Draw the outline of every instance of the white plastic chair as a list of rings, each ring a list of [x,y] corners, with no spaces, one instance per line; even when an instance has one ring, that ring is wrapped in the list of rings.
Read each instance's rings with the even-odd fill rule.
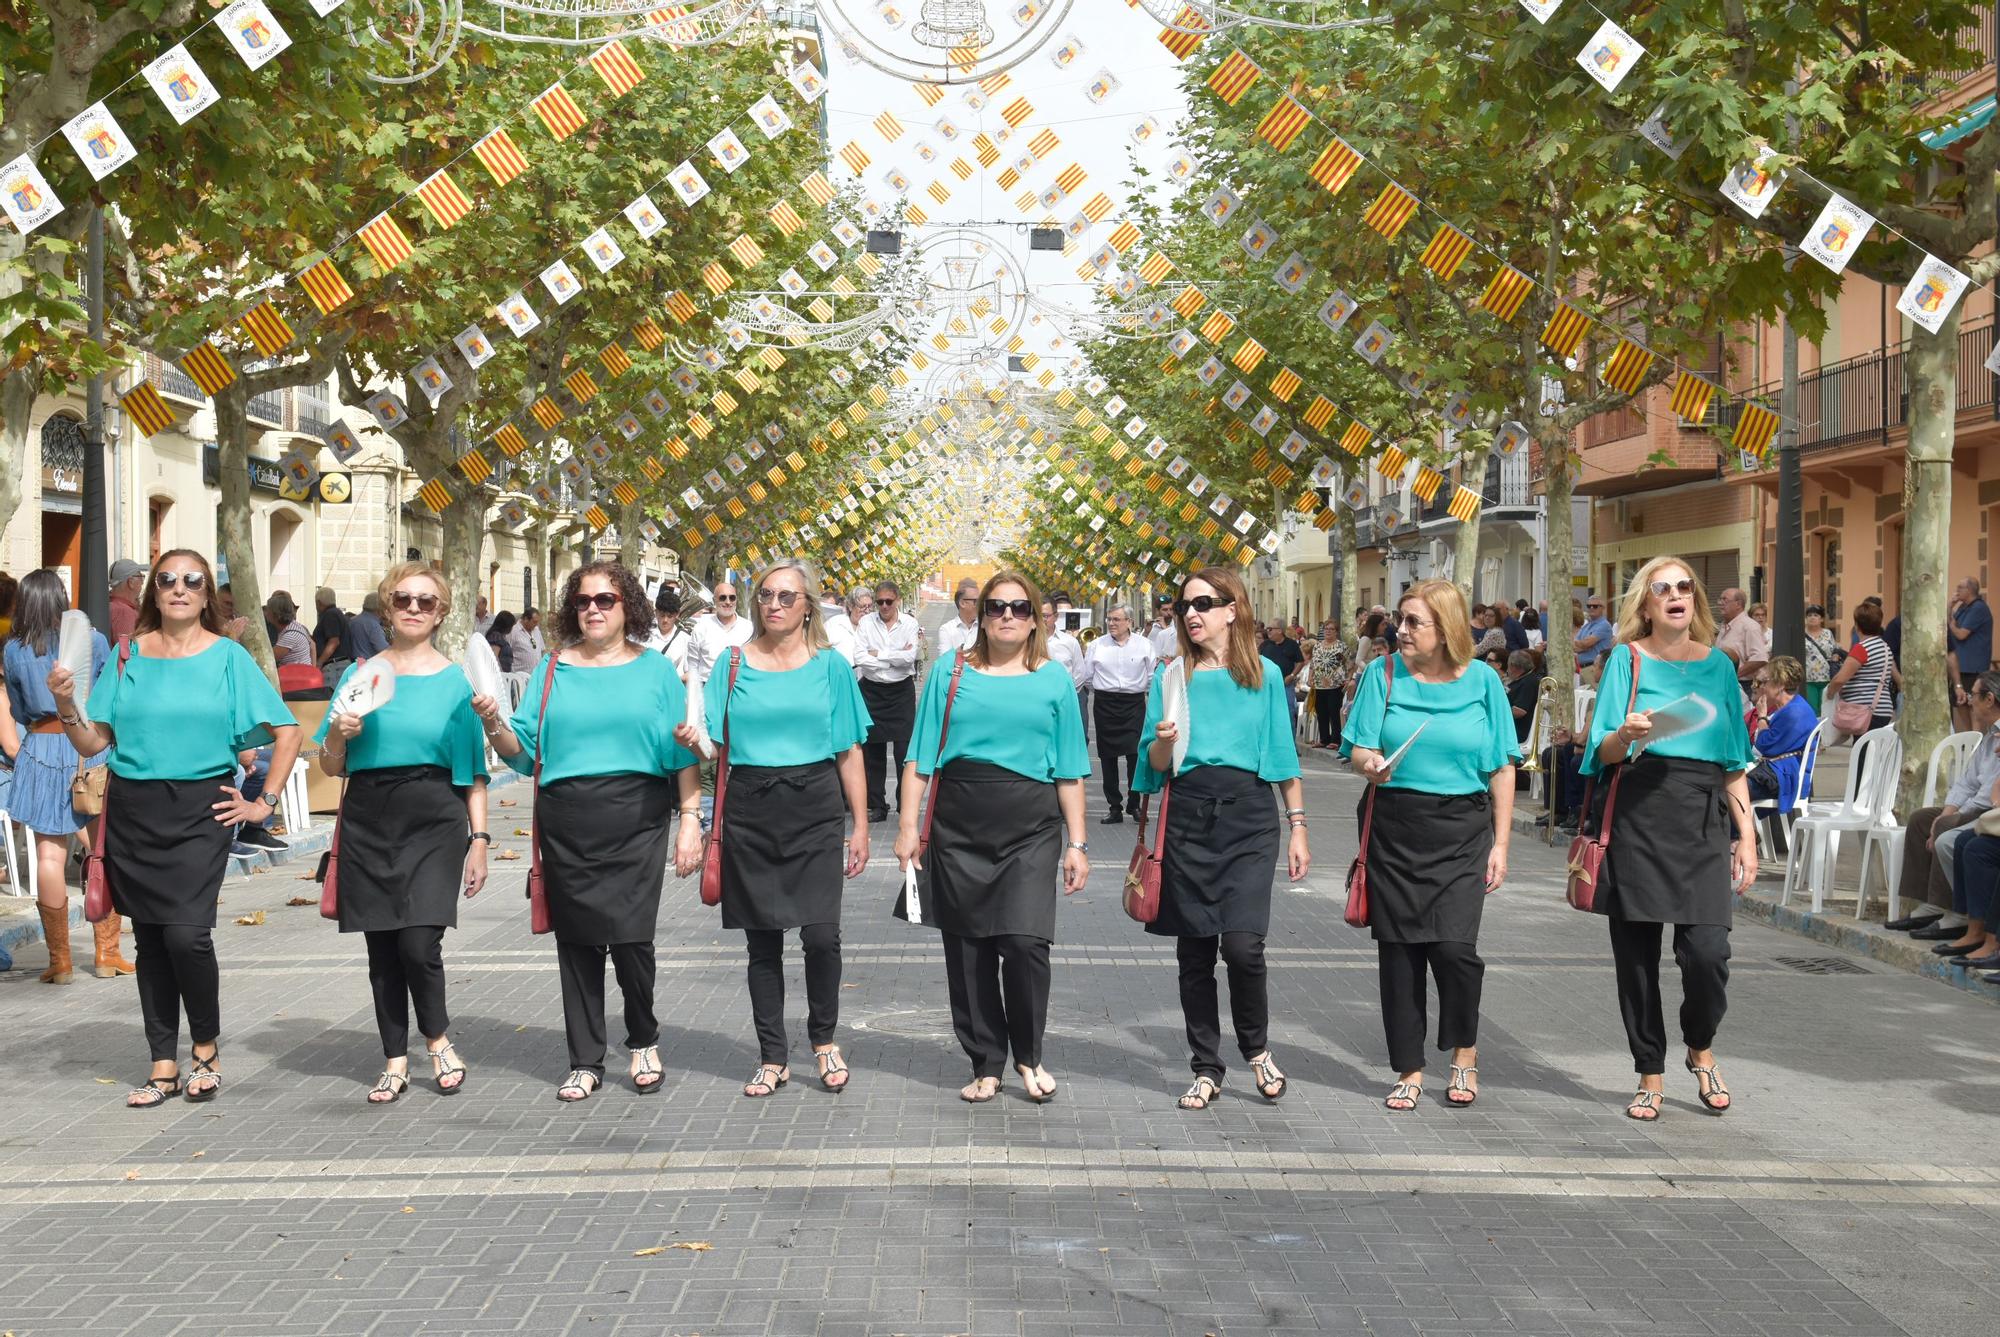
[[[1871,829],[1865,837],[1857,910],[1857,918],[1866,907],[1877,850],[1881,854],[1887,906],[1885,920],[1900,918],[1900,877],[1906,830],[1899,822],[1879,829]],[[1948,736],[1935,747],[1929,758],[1921,807],[1936,806],[1941,791],[1948,792],[1952,784],[1970,762],[1982,739],[1979,731],[1961,731]]]
[[[1596,689],[1588,687],[1577,687],[1574,692],[1575,710],[1573,724],[1573,732],[1579,739],[1588,734],[1597,695]]]
[[[8,879],[7,892],[11,896],[34,898],[38,896],[38,864],[32,834],[23,826],[25,857],[18,856],[15,845],[16,826],[9,813],[0,809],[0,844],[4,844],[4,856]]]
[[[288,838],[295,838],[309,830],[312,824],[308,790],[309,763],[302,758],[297,759],[280,792],[280,799]]]
[[[1764,860],[1775,862],[1775,855],[1768,823],[1774,820],[1784,832],[1788,851],[1793,844],[1793,826],[1797,819],[1809,813],[1819,751],[1823,741],[1831,731],[1830,722],[1823,720],[1809,737],[1800,760],[1799,779],[1792,806],[1781,811],[1776,798],[1753,802],[1753,814],[1756,818],[1761,855]]]
[[[1882,727],[1862,735],[1853,749],[1845,794],[1839,806],[1830,812],[1809,812],[1793,825],[1793,844],[1779,903],[1784,906],[1800,883],[1811,899],[1813,913],[1821,913],[1836,865],[1840,836],[1849,832],[1865,836],[1873,830],[1893,824],[1892,806],[1900,771],[1902,744],[1893,727]]]

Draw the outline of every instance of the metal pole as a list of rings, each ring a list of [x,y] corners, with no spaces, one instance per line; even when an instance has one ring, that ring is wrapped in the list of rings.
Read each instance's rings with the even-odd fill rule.
[[[79,605],[99,630],[109,636],[108,563],[103,438],[102,377],[93,375],[87,382],[81,515],[81,536]],[[104,343],[104,235],[102,207],[92,210],[88,232],[87,277],[87,305],[89,337],[100,350]]]
[[[1770,597],[1773,653],[1802,659],[1805,639],[1802,507],[1802,477],[1800,465],[1798,335],[1787,314],[1782,325],[1782,382],[1780,409],[1783,420],[1778,447],[1779,492],[1777,526]]]

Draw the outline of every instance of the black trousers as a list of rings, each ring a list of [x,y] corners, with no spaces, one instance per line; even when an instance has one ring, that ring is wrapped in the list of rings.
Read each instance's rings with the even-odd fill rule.
[[[609,955],[623,998],[627,1048],[640,1050],[658,1043],[659,1028],[654,1008],[655,948],[651,941],[610,944],[578,944],[558,941],[557,946],[570,1068],[603,1077],[607,1042],[605,1010],[604,961]]]
[[[386,1058],[405,1057],[409,1049],[409,1011],[413,1002],[420,1032],[429,1040],[445,1035],[449,1028],[441,950],[444,926],[420,925],[398,929],[365,932],[370,982],[378,1028]]]
[[[136,982],[151,1059],[156,1062],[177,1060],[180,1019],[184,1009],[193,1045],[214,1044],[220,1032],[219,969],[209,926],[132,922],[137,958]]]
[[[1421,1070],[1425,1067],[1426,1003],[1426,966],[1436,983],[1438,998],[1437,1046],[1441,1051],[1476,1046],[1484,966],[1473,943],[1445,941],[1414,943],[1378,941],[1378,972],[1390,1066],[1399,1074]]]
[[[1104,794],[1109,810],[1116,812],[1124,805],[1130,812],[1137,813],[1139,799],[1137,794],[1129,792],[1136,775],[1137,752],[1113,752],[1100,749],[1099,756]],[[1124,790],[1120,785],[1120,760],[1124,763]]]
[[[1663,923],[1627,921],[1614,917],[1608,921],[1620,1006],[1637,1074],[1658,1075],[1664,1072],[1667,1043],[1659,978]],[[1724,925],[1674,924],[1674,957],[1681,971],[1683,999],[1679,1015],[1683,1042],[1693,1050],[1710,1049],[1726,1009],[1730,929]]]
[[[956,1036],[973,1065],[975,1078],[1001,1076],[1011,1046],[1015,1063],[1032,1068],[1040,1066],[1051,979],[1049,940],[1018,935],[969,938],[943,932],[947,980]]]
[[[1218,990],[1214,972],[1219,950],[1228,978],[1232,1018],[1239,1051],[1246,1061],[1262,1054],[1267,1047],[1268,1001],[1264,935],[1246,932],[1229,932],[1218,936],[1178,938],[1179,990],[1192,1071],[1198,1076],[1209,1076],[1219,1084],[1226,1070],[1220,1055],[1220,1024]]]
[[[789,1049],[784,1020],[785,988],[783,954],[785,933],[781,930],[746,930],[748,954],[747,979],[761,1063],[785,1066]],[[799,929],[804,959],[808,1007],[807,1032],[810,1045],[831,1044],[837,1023],[841,974],[840,928],[836,922],[804,925]]]
[[[1314,706],[1318,731],[1317,740],[1323,746],[1337,746],[1342,739],[1340,711],[1346,690],[1342,687],[1314,688]]]
[[[902,777],[913,726],[915,683],[914,678],[895,683],[880,683],[864,680],[860,683],[861,692],[874,717],[900,719],[900,725],[886,727],[879,723],[872,727],[862,745],[867,806],[871,812],[885,809],[889,758],[893,752],[899,812],[903,803]],[[890,713],[877,709],[883,701],[894,702]]]

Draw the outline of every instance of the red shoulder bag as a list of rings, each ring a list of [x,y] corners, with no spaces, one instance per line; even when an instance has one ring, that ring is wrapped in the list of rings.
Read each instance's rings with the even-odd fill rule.
[[[1586,784],[1578,835],[1573,839],[1569,852],[1566,899],[1572,907],[1585,912],[1598,912],[1597,894],[1611,838],[1616,794],[1626,763],[1621,763],[1613,769],[1604,810],[1594,832],[1586,834],[1580,828],[1589,821],[1596,777],[1592,776]],[[1631,683],[1627,706],[1628,715],[1635,709],[1641,658],[1636,648],[1628,647],[1631,658]]]
[[[88,922],[99,923],[114,912],[104,864],[109,804],[107,779],[106,797],[99,814],[95,836],[85,857],[84,876],[84,913]],[[119,642],[118,669],[121,679],[131,653],[130,638],[121,636]]]
[[[702,904],[710,906],[720,905],[722,893],[722,856],[724,804],[729,770],[729,709],[741,661],[741,647],[732,647],[730,651],[730,668],[723,715],[723,742],[719,753],[711,827],[700,878],[699,894]]]
[[[1142,924],[1154,923],[1159,915],[1163,864],[1163,856],[1172,778],[1168,777],[1162,784],[1158,823],[1151,846],[1147,842],[1149,796],[1141,796],[1138,817],[1139,826],[1124,885],[1123,904],[1128,917]],[[1149,745],[1142,739],[1141,747]]]

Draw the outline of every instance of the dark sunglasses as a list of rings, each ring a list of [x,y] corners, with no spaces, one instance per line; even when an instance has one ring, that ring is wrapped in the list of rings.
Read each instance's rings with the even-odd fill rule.
[[[789,609],[797,602],[799,595],[798,591],[785,590],[759,589],[755,595],[755,601],[761,606],[767,607],[775,603],[780,608]]]
[[[893,597],[888,598],[879,598],[874,601],[878,607],[890,607],[895,605],[899,601]]]
[[[1655,580],[1649,583],[1650,592],[1657,597],[1663,598],[1672,592],[1685,596],[1692,595],[1695,588],[1694,580],[1685,578],[1677,582],[1669,582],[1662,580]]]
[[[155,583],[159,590],[170,591],[179,586],[191,593],[200,591],[205,587],[207,577],[200,571],[180,572],[162,570],[155,574]]]
[[[1174,601],[1173,608],[1176,614],[1183,617],[1190,611],[1206,614],[1217,608],[1232,605],[1234,601],[1228,597],[1203,595],[1190,599],[1183,598]]]
[[[733,594],[723,595],[719,594],[715,596],[714,602],[718,604],[734,604],[738,601],[737,596]]]
[[[392,593],[390,597],[392,606],[396,611],[408,611],[413,607],[426,614],[434,612],[440,604],[439,596],[433,593],[416,593],[398,590]]]
[[[608,612],[622,600],[618,592],[604,591],[593,595],[580,593],[572,596],[571,607],[579,613],[586,611],[594,604],[599,611]]]
[[[1035,605],[1028,599],[1003,600],[990,598],[985,601],[984,610],[987,617],[1001,618],[1011,613],[1016,619],[1027,620],[1035,615]]]

